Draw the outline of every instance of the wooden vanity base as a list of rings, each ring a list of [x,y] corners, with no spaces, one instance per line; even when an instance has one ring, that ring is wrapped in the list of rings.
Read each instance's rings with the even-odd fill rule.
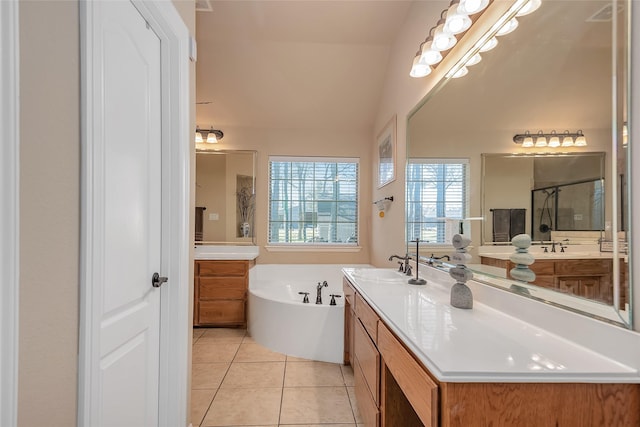
[[[640,427],[640,384],[584,383],[463,383],[441,382],[422,364],[359,294],[346,278],[343,286],[346,298],[345,315],[345,363],[353,365],[358,409],[366,427],[371,427],[557,427]]]
[[[454,427],[479,426],[570,426],[576,427],[623,426],[640,426],[640,384],[585,384],[563,383],[441,383],[442,414],[441,425]]]

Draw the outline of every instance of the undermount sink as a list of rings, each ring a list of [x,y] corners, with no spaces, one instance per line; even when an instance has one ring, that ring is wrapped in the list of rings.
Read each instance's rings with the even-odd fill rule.
[[[355,277],[367,280],[376,281],[385,281],[389,282],[398,281],[403,281],[406,277],[404,274],[393,269],[375,268],[365,268],[361,269],[357,269],[352,273]]]

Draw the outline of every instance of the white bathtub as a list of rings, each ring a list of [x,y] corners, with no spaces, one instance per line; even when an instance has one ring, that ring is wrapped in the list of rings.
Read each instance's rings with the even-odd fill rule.
[[[364,265],[304,264],[258,264],[251,269],[249,275],[248,328],[249,333],[256,342],[272,350],[289,355],[313,360],[337,363],[343,363],[344,299],[342,289],[342,267],[364,267]],[[328,281],[328,287],[322,289],[322,305],[315,305],[317,282]],[[302,303],[303,295],[298,295],[300,291],[309,292],[309,304]],[[342,297],[336,298],[337,306],[330,306],[330,294],[337,294]]]

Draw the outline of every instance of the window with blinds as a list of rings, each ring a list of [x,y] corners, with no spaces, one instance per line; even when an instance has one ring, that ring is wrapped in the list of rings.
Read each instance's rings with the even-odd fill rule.
[[[359,164],[357,159],[337,158],[315,158],[269,157],[269,202],[268,241],[272,244],[309,244],[358,245],[358,182]]]
[[[408,242],[417,238],[426,243],[435,244],[449,244],[451,235],[458,231],[451,227],[459,222],[450,220],[461,220],[468,217],[468,159],[414,159],[408,161],[406,173],[406,236]]]

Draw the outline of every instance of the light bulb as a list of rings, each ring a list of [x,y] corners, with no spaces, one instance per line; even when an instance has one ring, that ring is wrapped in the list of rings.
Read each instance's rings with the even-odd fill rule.
[[[578,147],[582,147],[587,145],[587,142],[585,137],[580,130],[577,133],[578,135],[576,139],[575,140],[574,145]]]
[[[566,131],[561,145],[563,147],[570,147],[574,145],[574,142],[572,137],[570,136],[568,131]]]
[[[452,48],[457,42],[456,37],[452,34],[448,33],[444,31],[444,23],[440,23],[436,28],[433,35],[433,41],[431,47],[433,50],[440,51],[445,51]]]
[[[466,66],[464,66],[462,67],[452,75],[450,76],[453,78],[459,78],[464,76],[468,74],[468,70]]]
[[[529,135],[523,139],[522,147],[527,148],[535,147],[534,146],[533,138]]]
[[[216,143],[218,142],[217,137],[214,132],[209,132],[207,136],[206,142],[209,143]]]
[[[541,4],[541,0],[529,0],[529,2],[523,6],[520,10],[516,15],[517,17],[527,15],[533,12],[539,8]]]
[[[466,63],[465,65],[466,67],[470,66],[475,65],[481,61],[482,59],[481,55],[478,53],[477,53],[471,57]]]
[[[490,50],[496,47],[498,43],[498,41],[496,37],[493,37],[487,41],[479,50],[479,52],[485,52]]]
[[[500,28],[496,34],[496,36],[502,36],[508,34],[512,32],[517,28],[519,24],[516,18],[514,17],[506,23]]]
[[[411,77],[418,78],[424,77],[431,73],[431,67],[427,64],[420,62],[421,55],[417,54],[414,58],[410,74]]]
[[[433,65],[439,63],[442,59],[442,54],[438,51],[431,49],[431,44],[428,38],[423,46],[420,59],[420,62],[429,65]]]
[[[465,13],[461,12],[459,4],[456,4],[449,8],[446,14],[446,20],[443,28],[445,32],[452,34],[458,34],[463,32],[467,30],[472,25],[472,21]]]
[[[471,15],[479,12],[486,8],[489,3],[489,0],[461,0],[460,3],[459,9],[466,14]]]

